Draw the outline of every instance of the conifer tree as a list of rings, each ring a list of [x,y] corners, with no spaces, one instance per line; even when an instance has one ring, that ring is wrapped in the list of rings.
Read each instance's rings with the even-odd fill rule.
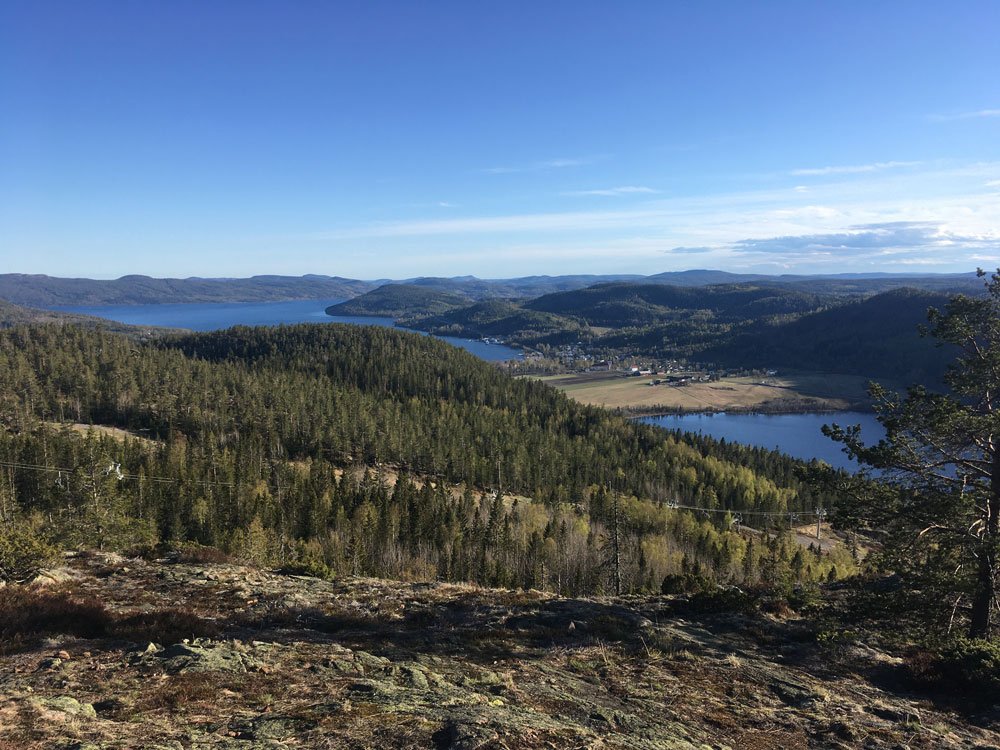
[[[943,310],[929,310],[929,325],[921,330],[957,353],[945,377],[946,393],[915,385],[902,397],[874,384],[871,390],[886,437],[875,444],[864,443],[859,427],[828,426],[824,431],[860,462],[865,471],[838,481],[846,496],[836,510],[836,522],[875,536],[882,545],[881,566],[903,578],[906,592],[943,625],[965,617],[969,637],[991,637],[996,626],[998,561],[1000,557],[1000,296],[1000,270],[987,281],[983,297],[955,296]]]

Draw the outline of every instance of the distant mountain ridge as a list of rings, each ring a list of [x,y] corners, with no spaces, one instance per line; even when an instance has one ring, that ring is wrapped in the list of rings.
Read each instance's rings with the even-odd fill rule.
[[[536,276],[502,279],[481,279],[471,276],[363,280],[313,274],[298,276],[261,275],[248,278],[157,278],[131,274],[114,280],[56,277],[38,274],[0,274],[0,297],[16,304],[46,308],[65,306],[149,304],[197,302],[260,302],[302,299],[340,299],[357,297],[386,284],[407,285],[460,295],[472,301],[491,299],[531,299],[559,292],[568,292],[606,283],[664,284],[685,287],[700,287],[723,284],[764,284],[789,286],[803,292],[839,295],[870,294],[906,286],[951,293],[979,291],[975,273],[926,275],[862,273],[823,275],[784,275],[738,274],[718,270],[694,269],[646,276],[629,274]]]
[[[139,275],[131,275],[112,280],[75,279],[26,274],[1,274],[0,279],[0,297],[16,304],[36,307],[203,302],[257,302],[308,299],[353,297],[375,288],[380,282],[363,281],[327,276],[260,276],[238,279],[210,278],[160,279]]]
[[[694,269],[685,271],[667,272],[645,277],[645,282],[697,287],[724,284],[762,283],[795,286],[814,293],[848,294],[857,293],[873,293],[906,287],[952,292],[974,292],[979,290],[980,285],[974,272],[946,274],[863,272],[828,274],[783,274],[779,275],[739,274],[716,270]]]

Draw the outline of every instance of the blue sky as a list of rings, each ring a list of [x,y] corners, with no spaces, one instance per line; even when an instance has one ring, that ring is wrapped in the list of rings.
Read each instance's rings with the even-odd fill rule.
[[[503,2],[56,2],[10,0],[0,10],[0,271],[73,276],[230,276],[318,273],[367,278],[473,274],[491,278],[546,273],[646,273],[693,268],[772,272],[959,271],[1000,266],[1000,2]]]

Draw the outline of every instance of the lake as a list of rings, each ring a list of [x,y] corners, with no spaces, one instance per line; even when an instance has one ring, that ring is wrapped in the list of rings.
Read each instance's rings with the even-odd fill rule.
[[[873,414],[861,412],[837,412],[816,414],[747,414],[743,413],[687,414],[640,418],[640,421],[670,429],[676,429],[703,434],[718,439],[776,450],[803,460],[820,459],[835,467],[851,470],[858,466],[842,452],[841,445],[824,436],[821,431],[822,425],[836,423],[842,426],[858,424],[862,425],[862,435],[866,442],[873,443],[884,437],[884,431]]]
[[[260,326],[301,323],[344,323],[362,325],[374,325],[409,330],[396,325],[391,318],[352,316],[329,316],[324,312],[328,306],[345,301],[342,299],[326,300],[302,300],[254,303],[184,303],[133,305],[63,306],[52,308],[61,311],[90,315],[131,325],[181,328],[196,331],[208,331],[224,329],[237,325]],[[442,340],[466,350],[486,361],[502,361],[521,358],[522,354],[513,348],[497,344],[488,344],[481,341],[442,336]]]

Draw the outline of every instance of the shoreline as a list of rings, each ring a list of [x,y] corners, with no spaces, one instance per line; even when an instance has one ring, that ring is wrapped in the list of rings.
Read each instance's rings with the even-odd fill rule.
[[[807,408],[765,409],[748,407],[689,409],[668,407],[656,408],[624,408],[606,409],[618,413],[631,419],[650,417],[689,416],[697,415],[710,416],[725,414],[741,416],[747,415],[772,416],[818,414],[835,414],[849,412],[875,413],[870,404],[851,404],[841,408]]]

